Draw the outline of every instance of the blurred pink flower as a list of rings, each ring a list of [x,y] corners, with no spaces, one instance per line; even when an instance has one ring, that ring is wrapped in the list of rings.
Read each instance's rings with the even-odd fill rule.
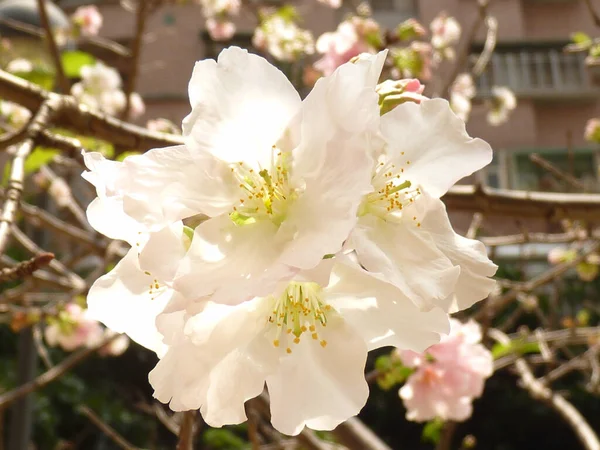
[[[72,16],[72,21],[77,27],[83,35],[90,36],[98,35],[100,29],[103,23],[103,18],[96,5],[80,6]]]
[[[384,114],[400,104],[410,101],[415,103],[419,103],[428,98],[422,95],[425,87],[418,79],[402,79],[400,80],[387,80],[377,85],[376,91],[379,96],[380,112]]]
[[[416,369],[399,392],[407,410],[406,419],[421,422],[438,418],[445,420],[464,421],[472,415],[472,400],[482,394],[485,381],[493,372],[493,359],[491,353],[481,343],[481,330],[477,322],[471,321],[464,324],[455,319],[451,319],[451,330],[450,335],[443,337],[440,343],[432,346],[425,353],[421,354],[410,351],[399,351],[398,354],[404,365]]]
[[[60,346],[67,351],[72,351],[80,347],[90,347],[96,345],[102,340],[104,333],[103,329],[100,323],[88,317],[87,310],[83,310],[80,306],[74,303],[69,303],[45,329],[45,338],[49,346]]]
[[[208,32],[210,36],[213,40],[220,41],[225,41],[231,39],[235,33],[236,28],[234,23],[230,21],[226,20],[216,19],[215,17],[207,19],[206,24]]]
[[[449,16],[445,13],[441,13],[431,22],[430,27],[432,33],[431,44],[435,50],[437,50],[439,55],[448,59],[454,59],[454,49],[451,47],[459,41],[461,34],[461,29],[460,25],[455,18]]]
[[[145,113],[145,103],[139,93],[133,92],[130,97],[129,111],[133,119],[139,117]]]

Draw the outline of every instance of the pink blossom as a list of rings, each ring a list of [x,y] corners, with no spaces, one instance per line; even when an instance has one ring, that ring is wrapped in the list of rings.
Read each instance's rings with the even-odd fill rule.
[[[80,6],[72,16],[72,22],[76,25],[83,35],[90,36],[94,36],[98,34],[103,22],[103,18],[96,5]]]
[[[102,340],[104,332],[100,323],[88,317],[87,310],[83,310],[80,306],[74,303],[69,303],[49,324],[45,330],[45,338],[49,346],[60,346],[67,351],[72,351],[80,347],[90,347],[96,345]]]
[[[461,34],[461,29],[460,25],[455,18],[449,16],[445,13],[441,13],[431,22],[430,27],[432,34],[431,45],[437,50],[443,50],[458,42]]]
[[[493,372],[493,359],[491,354],[481,343],[481,330],[477,322],[471,321],[464,324],[455,319],[451,319],[451,334],[441,339],[440,343],[429,348],[423,355],[410,351],[397,352],[404,365],[416,369],[399,392],[407,410],[407,420],[421,422],[438,418],[445,420],[463,421],[472,415],[472,400],[482,394],[485,381]]]
[[[450,105],[456,115],[466,122],[467,121],[471,111],[471,99],[475,96],[476,92],[475,86],[472,77],[469,73],[462,73],[457,76],[450,89]]]
[[[379,28],[376,22],[371,19],[366,19],[358,17],[354,17],[339,24],[338,29],[334,32],[329,32],[325,33],[319,37],[316,43],[316,48],[318,52],[325,55],[314,64],[315,68],[327,76],[331,74],[336,68],[362,53],[375,53],[376,49],[371,46],[367,39],[369,35],[379,35]]]
[[[145,103],[139,93],[133,92],[130,96],[129,112],[133,118],[139,117],[145,113]]]
[[[206,22],[207,29],[210,36],[213,40],[219,41],[223,41],[231,39],[235,33],[236,28],[234,23],[230,21],[213,18],[209,18]]]

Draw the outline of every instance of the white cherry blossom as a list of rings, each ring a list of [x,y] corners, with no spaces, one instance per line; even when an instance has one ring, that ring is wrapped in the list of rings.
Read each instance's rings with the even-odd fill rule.
[[[182,123],[187,146],[159,149],[125,159],[126,170],[119,181],[124,197],[124,209],[127,214],[155,231],[172,222],[201,214],[211,217],[196,227],[192,244],[180,268],[174,287],[191,299],[215,293],[214,302],[240,301],[240,291],[248,298],[269,293],[281,278],[290,277],[298,270],[315,267],[324,256],[338,252],[357,220],[356,213],[362,196],[371,190],[370,178],[371,156],[368,151],[367,134],[376,132],[379,116],[375,87],[385,55],[375,56],[342,66],[332,76],[321,79],[303,103],[284,75],[262,58],[234,47],[222,51],[217,62],[208,60],[197,63],[190,84],[191,113]]]
[[[392,344],[403,349],[423,349],[439,341],[440,334],[449,332],[448,316],[439,308],[423,313],[407,298],[393,286],[348,260],[336,258],[322,262],[315,270],[300,273],[290,282],[282,282],[272,294],[232,306],[209,302],[200,313],[180,313],[179,319],[160,329],[164,334],[171,336],[169,350],[150,374],[150,382],[155,390],[154,396],[175,410],[200,409],[204,419],[211,426],[240,423],[245,420],[244,402],[260,394],[266,382],[270,396],[272,424],[277,430],[290,435],[298,434],[305,426],[320,430],[330,430],[360,411],[367,399],[368,388],[364,375],[367,350]]]
[[[488,259],[485,247],[480,242],[464,238],[453,231],[443,203],[439,199],[454,183],[488,164],[493,156],[490,146],[482,140],[469,137],[465,130],[464,122],[454,115],[447,101],[440,99],[430,99],[418,104],[411,102],[401,104],[381,117],[381,135],[384,141],[379,150],[372,177],[373,191],[364,198],[359,211],[359,221],[346,245],[357,252],[360,263],[369,271],[380,273],[397,286],[420,307],[429,308],[435,304],[454,310],[466,308],[486,297],[494,285],[494,281],[488,278],[496,272],[496,266]]]

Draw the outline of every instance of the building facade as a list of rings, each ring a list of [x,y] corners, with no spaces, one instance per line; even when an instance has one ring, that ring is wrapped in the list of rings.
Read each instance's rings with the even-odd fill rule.
[[[477,81],[478,93],[468,125],[469,133],[489,141],[495,150],[494,161],[486,171],[485,177],[489,185],[502,188],[549,191],[573,191],[573,187],[554,177],[528,159],[531,153],[536,153],[582,181],[586,191],[598,191],[598,169],[600,161],[596,147],[584,141],[583,132],[587,119],[600,115],[600,77],[584,64],[585,54],[570,54],[562,51],[574,31],[583,31],[592,36],[600,34],[600,28],[596,28],[584,0],[492,0],[488,11],[498,20],[497,46],[486,71]],[[242,12],[237,23],[238,32],[231,43],[224,44],[212,42],[205,31],[200,7],[188,1],[188,5],[164,6],[150,17],[145,36],[137,89],[143,96],[148,106],[145,118],[166,117],[177,123],[188,113],[187,85],[195,60],[215,56],[223,46],[233,44],[249,46],[255,19],[251,14]],[[371,5],[374,17],[384,26],[392,27],[409,17],[416,17],[426,25],[442,10],[458,19],[462,26],[464,39],[479,13],[477,0],[372,0]],[[135,21],[133,12],[126,12],[117,1],[105,0],[98,2],[104,16],[103,36],[127,45],[131,42]],[[518,105],[507,123],[496,127],[487,123],[484,99],[493,85],[508,86],[517,94]],[[323,32],[333,30],[346,13],[343,9],[334,10],[313,0],[301,0],[297,7],[305,19],[304,23],[317,37]],[[486,30],[482,27],[472,48],[473,58],[482,49]],[[74,8],[82,0],[64,0],[58,3],[67,10]],[[122,63],[119,68],[126,78],[128,68]],[[591,1],[600,12],[600,0]]]

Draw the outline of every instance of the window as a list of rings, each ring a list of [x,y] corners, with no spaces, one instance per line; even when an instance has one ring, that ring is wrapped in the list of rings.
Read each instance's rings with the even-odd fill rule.
[[[481,95],[488,94],[492,86],[499,85],[508,86],[521,96],[562,97],[567,96],[586,96],[597,90],[591,83],[584,62],[585,55],[581,53],[562,53],[563,45],[556,45],[549,47],[499,48],[495,51],[485,71],[477,81],[478,89]]]
[[[370,4],[372,11],[373,18],[385,28],[386,27],[392,29],[405,20],[417,17],[417,4],[416,0],[371,0]]]
[[[510,182],[512,188],[523,190],[547,192],[582,192],[581,188],[575,187],[531,161],[530,154],[537,153],[547,161],[566,174],[573,176],[584,185],[584,192],[600,192],[600,184],[598,180],[597,159],[596,151],[587,149],[574,150],[571,154],[565,150],[533,150],[516,152],[511,155]]]

